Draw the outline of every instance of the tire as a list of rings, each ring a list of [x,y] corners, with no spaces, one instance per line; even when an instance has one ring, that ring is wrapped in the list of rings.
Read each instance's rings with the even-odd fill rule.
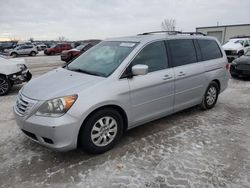
[[[51,51],[49,55],[55,55],[55,52],[52,51],[52,53]]]
[[[219,87],[217,83],[213,81],[209,84],[209,85],[206,91],[204,97],[203,95],[203,100],[201,104],[201,109],[205,110],[210,109],[214,107],[217,101],[219,93]]]
[[[30,54],[30,56],[36,56],[36,52],[32,51]]]
[[[18,56],[19,55],[15,52],[11,53],[10,56],[12,56],[14,58]]]
[[[11,87],[11,83],[10,82],[6,76],[0,75],[0,96],[6,95],[9,91]]]
[[[81,148],[88,153],[97,154],[103,153],[109,150],[114,147],[114,146],[120,139],[123,133],[123,119],[119,112],[111,108],[106,108],[97,111],[90,115],[83,124],[80,130],[78,137],[78,143],[80,147]],[[105,143],[105,138],[106,138],[106,142]],[[108,136],[106,137],[106,135],[110,135]],[[110,127],[107,126],[109,125]]]
[[[244,56],[244,51],[240,51],[238,54],[238,57],[242,56],[243,54]]]

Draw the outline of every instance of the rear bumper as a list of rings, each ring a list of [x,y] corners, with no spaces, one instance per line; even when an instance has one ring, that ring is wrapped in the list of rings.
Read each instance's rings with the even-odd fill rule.
[[[77,143],[78,133],[81,123],[76,118],[66,114],[64,116],[56,118],[38,116],[34,115],[28,118],[19,116],[17,112],[16,112],[14,107],[14,111],[16,122],[19,127],[25,135],[25,136],[34,141],[42,145],[57,151],[66,151],[78,148],[77,147]]]

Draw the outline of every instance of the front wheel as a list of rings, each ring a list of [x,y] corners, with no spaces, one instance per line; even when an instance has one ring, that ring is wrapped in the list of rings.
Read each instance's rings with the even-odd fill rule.
[[[113,109],[107,108],[106,109],[102,109],[98,111],[91,115],[87,119],[82,126],[82,127],[79,133],[79,137],[78,142],[80,147],[86,151],[90,153],[96,154],[105,152],[111,149],[118,142],[121,137],[123,133],[123,121],[122,117],[119,112]]]
[[[0,75],[0,96],[4,95],[8,93],[11,87],[11,84],[7,77],[5,76]]]
[[[202,105],[201,103],[201,108],[205,110],[208,109],[210,109],[214,107],[217,101],[219,93],[219,87],[217,83],[213,81],[209,84],[209,85],[207,89],[203,98]]]

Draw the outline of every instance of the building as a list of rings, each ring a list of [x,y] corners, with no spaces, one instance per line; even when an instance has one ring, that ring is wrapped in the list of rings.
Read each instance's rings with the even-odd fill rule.
[[[240,24],[238,25],[228,25],[220,26],[202,27],[198,27],[196,28],[196,32],[201,32],[209,36],[213,36],[215,37],[223,44],[229,40],[230,38],[238,36],[250,36],[250,24]]]

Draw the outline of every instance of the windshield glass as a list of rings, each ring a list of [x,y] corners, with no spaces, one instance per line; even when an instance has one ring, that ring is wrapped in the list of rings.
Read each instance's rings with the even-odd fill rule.
[[[55,48],[57,46],[54,44],[49,48]]]
[[[250,56],[250,50],[246,52],[245,55],[246,56]]]
[[[240,43],[243,47],[244,41],[242,40],[238,40],[234,42],[234,43],[238,44],[236,43]]]
[[[83,44],[78,46],[75,48],[78,50],[82,50],[87,44]]]
[[[104,77],[107,77],[115,71],[116,69],[122,62],[131,52],[135,47],[138,44],[134,42],[127,42],[109,41],[105,41],[92,48],[75,60],[67,66],[69,70],[71,70],[84,73],[96,75]]]

